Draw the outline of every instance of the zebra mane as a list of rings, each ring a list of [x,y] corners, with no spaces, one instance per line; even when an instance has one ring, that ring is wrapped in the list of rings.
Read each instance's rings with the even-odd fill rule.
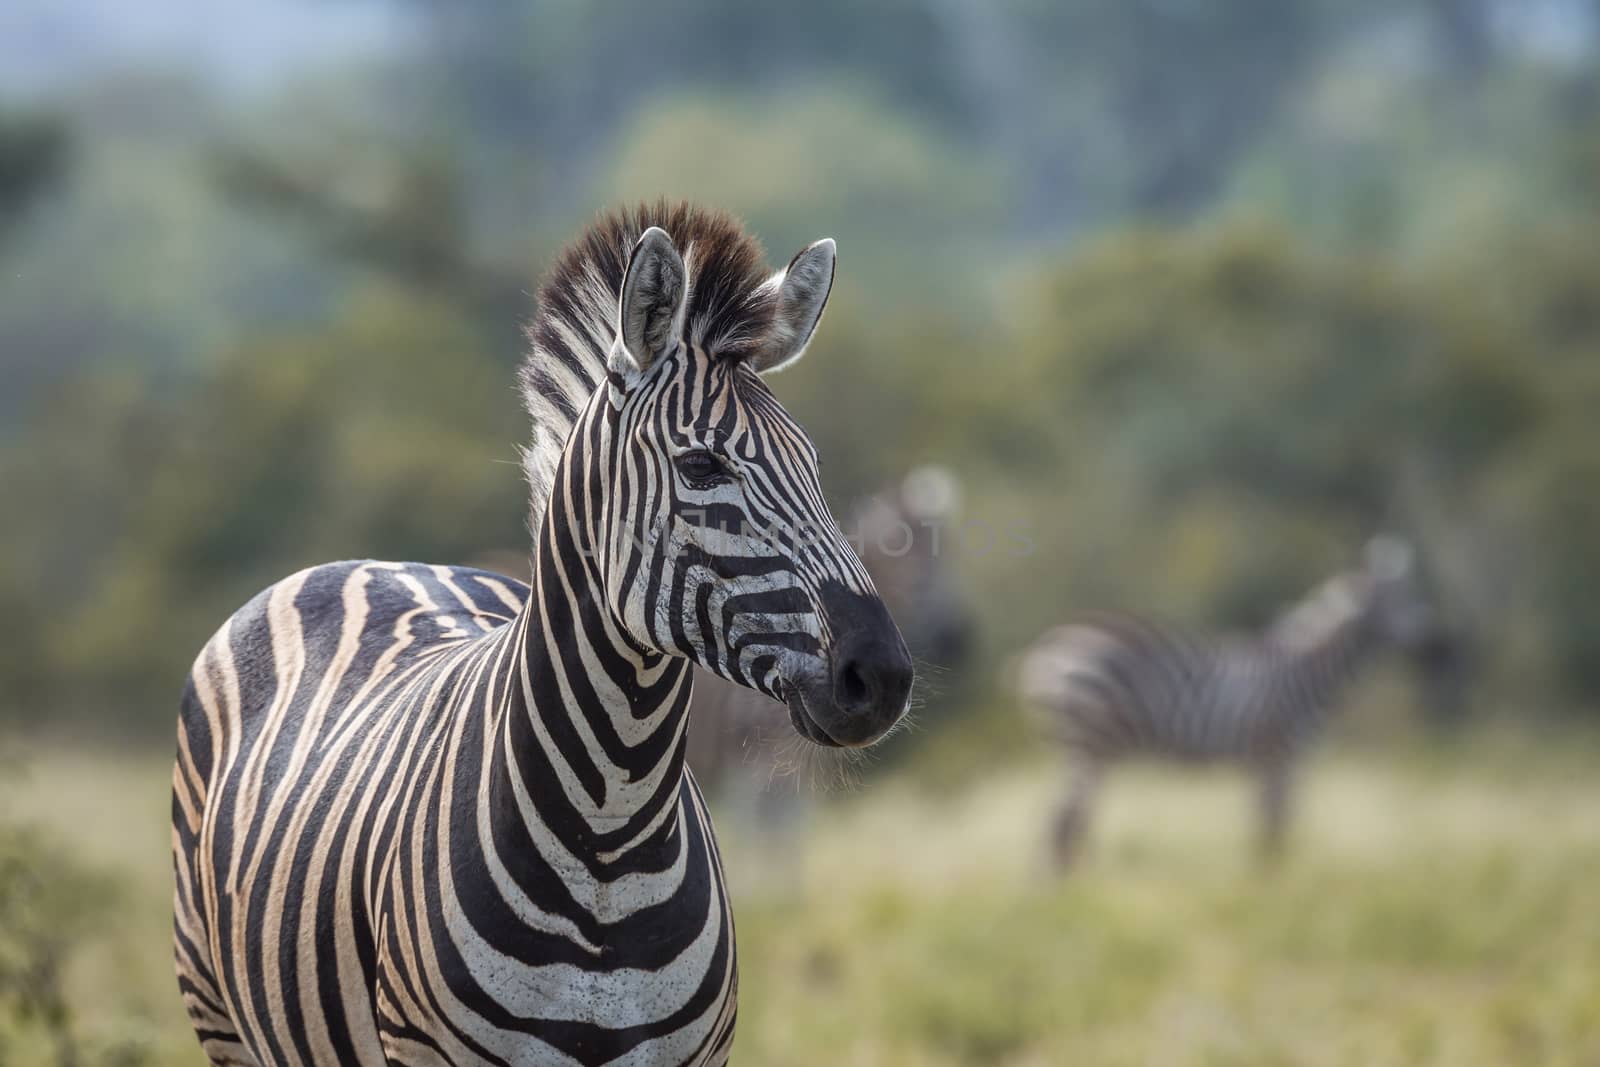
[[[537,525],[552,486],[558,461],[578,415],[606,374],[608,354],[616,336],[619,295],[631,251],[644,230],[657,225],[669,235],[683,259],[689,277],[684,339],[715,357],[737,359],[751,355],[771,334],[777,309],[777,290],[760,244],[732,216],[682,203],[671,204],[661,200],[604,214],[560,254],[539,288],[537,314],[526,332],[531,346],[519,372],[519,384],[533,424],[532,442],[523,452],[523,464],[531,492],[531,522]]]

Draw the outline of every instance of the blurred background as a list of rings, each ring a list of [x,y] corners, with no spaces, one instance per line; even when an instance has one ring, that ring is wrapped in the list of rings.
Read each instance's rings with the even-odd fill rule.
[[[774,387],[817,441],[840,516],[920,467],[943,467],[960,503],[937,567],[973,615],[960,665],[926,670],[921,727],[846,776],[811,766],[780,782],[805,808],[774,831],[737,789],[718,798],[740,923],[743,990],[737,1061],[764,1064],[1600,1064],[1600,405],[1600,3],[1586,0],[833,0],[786,7],[708,0],[626,7],[559,0],[237,0],[231,3],[8,0],[0,14],[0,1063],[198,1063],[170,973],[166,794],[177,692],[193,654],[238,603],[298,567],[351,556],[522,565],[525,501],[515,450],[529,435],[512,380],[541,267],[598,210],[634,197],[683,196],[741,214],[780,263],[815,237],[839,240],[839,280],[812,356]],[[1007,664],[1039,632],[1084,608],[1126,608],[1212,630],[1258,627],[1383,532],[1409,537],[1452,637],[1427,685],[1397,665],[1365,680],[1313,762],[1288,862],[1269,876],[1250,863],[1247,786],[1237,777],[1139,769],[1114,783],[1083,869],[1055,880],[1040,857],[1060,770],[1016,711]]]

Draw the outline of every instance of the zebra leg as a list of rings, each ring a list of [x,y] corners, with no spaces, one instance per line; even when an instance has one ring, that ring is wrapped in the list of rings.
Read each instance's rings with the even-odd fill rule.
[[[1080,850],[1091,816],[1093,805],[1102,777],[1102,767],[1098,761],[1086,758],[1074,761],[1069,787],[1054,815],[1051,833],[1052,860],[1057,871],[1065,871],[1071,866]]]
[[[1288,759],[1277,759],[1263,764],[1260,771],[1260,809],[1261,827],[1258,853],[1264,861],[1271,863],[1280,859],[1283,852],[1287,825],[1290,814],[1290,794],[1292,782],[1292,764]]]

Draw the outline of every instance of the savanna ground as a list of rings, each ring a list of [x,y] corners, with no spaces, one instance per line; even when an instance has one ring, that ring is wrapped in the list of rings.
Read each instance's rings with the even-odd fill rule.
[[[759,841],[724,818],[727,859],[737,894],[743,996],[736,1062],[761,1065],[1127,1064],[1172,1067],[1239,1065],[1600,1065],[1600,745],[1482,739],[1449,747],[1339,748],[1318,756],[1307,778],[1290,858],[1267,875],[1250,860],[1250,789],[1236,777],[1134,768],[1113,779],[1084,865],[1068,880],[1046,877],[1040,857],[1042,814],[1055,789],[1054,767],[1041,757],[987,780],[936,788],[901,777],[878,781],[808,818],[804,832],[779,842]],[[9,816],[35,825],[104,877],[112,896],[69,960],[67,978],[83,1048],[119,1046],[143,1063],[201,1063],[179,1008],[168,961],[167,756],[158,750],[111,752],[37,742],[27,746],[27,776],[6,790]],[[15,1034],[8,1053],[20,1064],[48,1061]]]

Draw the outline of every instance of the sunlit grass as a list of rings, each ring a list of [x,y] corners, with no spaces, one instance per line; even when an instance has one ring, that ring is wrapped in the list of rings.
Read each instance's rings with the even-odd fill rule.
[[[1251,789],[1239,778],[1135,768],[1113,778],[1082,866],[1066,880],[1050,876],[1042,861],[1043,818],[1058,782],[1049,762],[1034,763],[960,789],[926,790],[906,781],[869,781],[851,802],[819,810],[788,840],[759,840],[727,812],[722,834],[738,907],[742,986],[737,1062],[762,1065],[1138,1064],[1142,1066],[1438,1064],[1451,1066],[1600,1063],[1600,784],[1585,753],[1505,745],[1471,747],[1448,756],[1328,756],[1311,764],[1288,861],[1266,872],[1252,858]],[[54,746],[36,750],[15,816],[40,826],[120,886],[120,903],[74,960],[71,980],[90,1045],[134,1039],[155,1063],[200,1063],[169,974],[166,761],[160,754],[85,754]]]
[[[857,809],[825,814],[798,854],[730,841],[732,875],[776,864],[741,901],[739,928],[745,973],[740,1051],[751,1063],[930,1064],[1594,1064],[1600,1057],[1600,786],[1560,759],[1525,766],[1520,776],[1481,751],[1455,771],[1435,761],[1322,761],[1308,775],[1292,854],[1280,870],[1264,871],[1252,856],[1248,784],[1224,774],[1186,775],[1135,768],[1113,779],[1089,855],[1069,879],[1044,871],[1042,823],[1057,783],[1043,766],[938,799],[901,786],[880,791]]]

